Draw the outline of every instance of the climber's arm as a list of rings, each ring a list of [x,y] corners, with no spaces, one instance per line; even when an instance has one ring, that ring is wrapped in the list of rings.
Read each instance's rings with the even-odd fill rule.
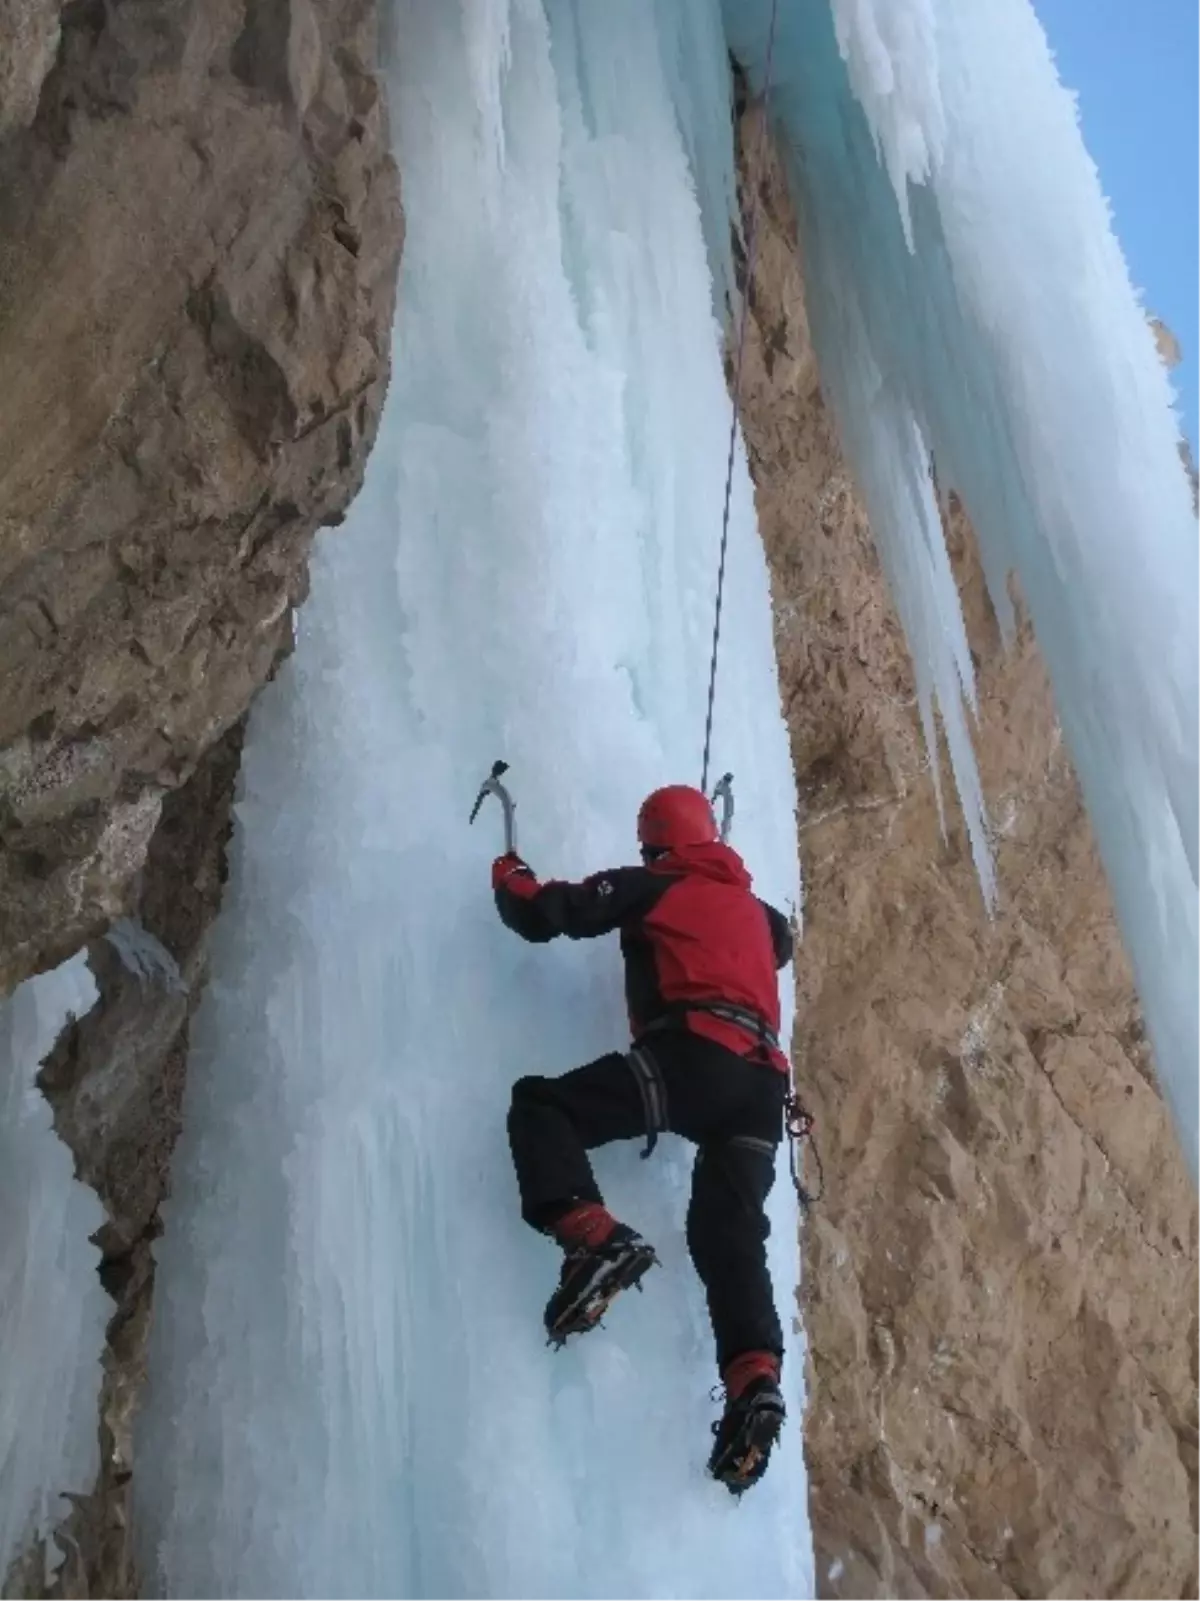
[[[531,942],[546,942],[562,934],[573,939],[597,937],[612,932],[631,919],[644,914],[667,887],[663,877],[638,867],[625,867],[597,874],[579,883],[556,881],[541,883],[527,865],[514,855],[499,858],[493,865],[493,885],[497,909],[506,926]]]

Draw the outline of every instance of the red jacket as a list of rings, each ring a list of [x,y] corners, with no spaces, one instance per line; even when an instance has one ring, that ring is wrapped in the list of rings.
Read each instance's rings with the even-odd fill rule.
[[[776,972],[791,959],[793,943],[788,919],[753,894],[751,878],[738,854],[726,845],[714,843],[676,849],[647,866],[617,868],[575,884],[554,881],[542,884],[528,871],[500,875],[496,890],[497,908],[505,924],[526,939],[538,943],[558,937],[591,938],[620,929],[630,1027],[635,1041],[665,1026],[678,1026],[711,1039],[736,1054],[767,1062],[786,1073],[789,1062],[774,1040],[755,1028],[755,1021],[777,1037],[781,1018]],[[689,1007],[687,1003],[734,1007],[746,1020],[733,1021]]]

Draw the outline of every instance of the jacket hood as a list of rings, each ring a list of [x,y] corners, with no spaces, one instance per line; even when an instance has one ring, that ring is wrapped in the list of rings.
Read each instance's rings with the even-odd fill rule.
[[[674,875],[682,873],[749,890],[752,886],[752,878],[738,853],[726,844],[714,842],[675,848],[652,864],[651,870]]]

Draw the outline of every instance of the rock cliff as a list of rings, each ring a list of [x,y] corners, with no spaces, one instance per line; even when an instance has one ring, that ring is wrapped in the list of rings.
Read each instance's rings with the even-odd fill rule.
[[[19,0],[0,64],[0,677],[0,991],[65,957],[127,907],[167,795],[239,716],[289,640],[291,607],[304,595],[306,558],[315,528],[338,520],[358,486],[382,401],[401,228],[397,184],[374,66],[371,0],[149,0],[137,6]]]
[[[981,715],[976,745],[993,824],[1001,903],[993,922],[984,913],[958,808],[943,841],[917,724],[908,656],[821,389],[805,316],[801,244],[781,170],[772,162],[765,185],[744,394],[745,427],[774,584],[777,648],[801,798],[800,849],[806,884],[796,1055],[800,1086],[815,1114],[826,1189],[803,1230],[803,1300],[809,1347],[808,1465],[821,1594],[853,1596],[1195,1595],[1196,1591],[1196,1204],[1153,1073],[1136,997],[1038,649],[1027,624],[1009,653],[1002,648],[965,516],[954,507],[948,533],[979,681]]]
[[[136,1594],[125,1525],[130,1439],[152,1284],[151,1248],[178,1118],[189,1015],[204,985],[206,932],[216,912],[245,708],[291,643],[292,608],[305,596],[308,552],[318,526],[338,523],[359,485],[386,389],[402,216],[379,80],[374,0],[148,0],[118,7],[95,0],[7,0],[0,35],[0,682],[0,994],[88,942],[102,998],[61,1040],[41,1075],[59,1130],[106,1206],[102,1275],[117,1304],[105,1359],[101,1481],[73,1512],[55,1594]],[[125,970],[100,935],[121,915],[137,916],[179,963],[182,988],[143,981]],[[41,1552],[31,1551],[6,1578],[4,1594],[45,1594]]]

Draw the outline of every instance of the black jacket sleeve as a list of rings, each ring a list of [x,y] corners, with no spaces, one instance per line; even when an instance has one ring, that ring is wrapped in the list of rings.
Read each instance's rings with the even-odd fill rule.
[[[529,942],[546,942],[562,934],[573,939],[593,938],[612,932],[631,919],[644,915],[664,892],[670,881],[643,868],[628,867],[597,874],[580,883],[553,881],[538,885],[532,893],[522,894],[504,886],[495,891],[496,907],[504,924]]]
[[[777,970],[783,968],[792,959],[794,952],[794,941],[790,921],[781,913],[768,903],[762,902],[770,928]]]

